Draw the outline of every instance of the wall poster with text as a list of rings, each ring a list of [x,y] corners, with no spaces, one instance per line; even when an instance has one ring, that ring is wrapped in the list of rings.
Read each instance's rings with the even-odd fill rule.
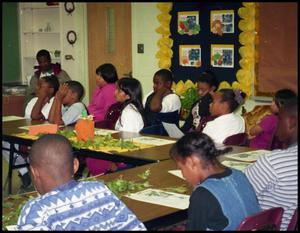
[[[234,10],[213,10],[215,11],[211,11],[211,15],[210,24],[211,32],[214,34],[221,36],[224,34],[222,33],[234,33]]]
[[[179,63],[181,66],[194,67],[201,67],[201,46],[199,45],[179,45]]]
[[[187,11],[183,12],[178,12],[178,33],[181,35],[187,34],[188,35],[194,35],[198,34],[200,30],[199,19],[199,15],[198,11]]]
[[[215,67],[228,68],[233,68],[234,66],[234,45],[216,44],[212,44],[211,47],[211,66]]]

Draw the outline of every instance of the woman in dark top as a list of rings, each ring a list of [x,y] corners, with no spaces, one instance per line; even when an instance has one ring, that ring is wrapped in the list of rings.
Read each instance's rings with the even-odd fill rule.
[[[235,230],[242,220],[247,217],[260,211],[260,209],[255,192],[244,173],[238,170],[223,166],[216,157],[227,152],[232,148],[226,148],[222,150],[216,149],[214,143],[210,137],[205,134],[197,132],[190,132],[178,140],[171,149],[170,155],[175,161],[177,166],[181,171],[183,176],[194,188],[190,198],[190,202],[188,212],[187,230]]]
[[[210,71],[206,71],[201,74],[200,75],[197,82],[198,93],[200,97],[198,101],[195,102],[192,106],[190,113],[181,129],[184,133],[186,133],[193,130],[196,130],[199,125],[201,118],[205,117],[210,115],[209,106],[212,101],[212,97],[211,94],[218,89],[218,85],[219,85],[218,81],[214,74]]]

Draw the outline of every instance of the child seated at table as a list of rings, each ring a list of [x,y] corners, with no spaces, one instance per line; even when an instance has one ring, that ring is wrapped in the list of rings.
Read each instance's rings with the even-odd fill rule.
[[[115,130],[123,131],[134,132],[138,133],[144,126],[144,118],[143,107],[141,101],[142,91],[140,82],[134,78],[123,77],[117,81],[117,88],[115,92],[115,96],[118,102],[123,104],[122,110],[118,119],[115,125]],[[91,175],[105,174],[105,173],[114,171],[119,168],[125,168],[127,165],[123,163],[114,163],[110,161],[92,158],[86,158],[86,163]]]
[[[29,119],[36,120],[47,120],[54,98],[54,96],[59,88],[59,82],[56,76],[44,76],[38,80],[36,88],[36,97],[32,98],[28,103],[25,110],[25,115],[24,117]],[[30,187],[31,183],[31,179],[27,167],[18,168],[19,175],[21,179],[22,183],[20,191],[26,191],[26,189]],[[4,149],[2,153],[5,159],[9,162],[9,153],[8,149],[10,148],[10,143],[6,142],[7,141],[2,141],[2,146]],[[26,163],[25,159],[19,154],[15,153],[14,155],[15,161],[15,165],[21,165]],[[20,147],[18,144],[13,144],[18,151]]]
[[[173,75],[171,71],[166,69],[161,69],[154,74],[153,81],[153,91],[144,98],[144,102],[146,123],[147,126],[158,125],[163,121],[169,123],[173,123],[177,125],[179,124],[179,114],[181,106],[181,102],[179,96],[171,90],[173,79]]]
[[[53,103],[54,97],[59,88],[59,83],[57,77],[52,75],[53,76],[46,76],[39,79],[37,84],[36,91],[36,97],[32,98],[28,103],[25,109],[25,118],[31,119],[34,120],[48,120],[49,113],[52,105]]]
[[[69,125],[74,123],[78,120],[82,113],[82,111],[86,109],[84,104],[81,101],[84,93],[84,89],[81,83],[77,81],[68,81],[65,83],[60,85],[59,89],[56,94],[50,112],[48,122],[53,123],[60,125]]]
[[[94,121],[96,122],[104,120],[105,115],[108,109],[112,104],[116,103],[116,101],[114,93],[116,89],[116,84],[115,84],[118,79],[118,76],[116,68],[111,64],[110,63],[106,63],[101,65],[96,69],[96,81],[97,87],[93,92],[91,101],[88,107],[89,114],[94,116]]]
[[[244,98],[247,96],[243,92],[237,89],[221,89],[213,94],[213,101],[210,105],[210,112],[212,117],[215,117],[214,120],[207,122],[205,127],[203,128],[202,132],[206,134],[211,137],[214,141],[216,143],[222,144],[227,137],[237,134],[245,132],[245,123],[243,117],[233,112],[244,102]]]
[[[174,144],[170,151],[170,156],[175,161],[177,166],[181,171],[183,176],[194,188],[190,198],[190,202],[188,211],[187,230],[203,230],[235,230],[241,221],[246,217],[260,211],[260,208],[256,197],[255,192],[244,173],[238,170],[229,168],[222,165],[217,158],[231,149],[230,147],[220,150],[217,149],[212,139],[208,136],[202,133],[196,132],[190,132],[185,135]]]
[[[250,139],[250,147],[261,149],[271,150],[276,149],[280,149],[280,143],[274,136],[278,121],[278,117],[279,109],[287,102],[292,99],[296,97],[296,93],[294,91],[287,89],[281,89],[276,92],[270,108],[272,113],[264,117],[257,125],[250,129],[249,133],[253,138]]]
[[[49,134],[41,137],[33,144],[29,157],[31,173],[34,184],[39,196],[27,202],[22,209],[19,217],[17,226],[18,230],[70,230],[74,231],[79,230],[146,230],[145,226],[140,222],[132,211],[107,188],[103,183],[96,181],[85,181],[77,182],[72,178],[78,167],[78,163],[77,159],[73,157],[72,147],[68,139],[61,135],[55,134]]]
[[[188,132],[192,130],[196,130],[199,125],[201,118],[205,117],[210,115],[209,106],[212,101],[213,100],[212,95],[218,88],[219,84],[217,79],[213,73],[209,71],[208,71],[201,73],[197,81],[197,85],[198,93],[200,98],[192,105],[190,113],[181,129],[184,133]]]

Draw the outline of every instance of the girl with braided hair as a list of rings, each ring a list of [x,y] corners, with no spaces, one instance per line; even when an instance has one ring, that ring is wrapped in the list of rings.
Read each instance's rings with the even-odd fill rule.
[[[194,188],[190,198],[190,202],[188,211],[187,230],[235,230],[242,220],[246,217],[260,211],[260,208],[254,190],[245,175],[241,171],[223,166],[217,159],[222,154],[229,152],[232,148],[228,147],[222,150],[217,149],[212,139],[205,134],[197,132],[191,132],[179,139],[173,146],[170,151],[170,156],[175,162],[177,166],[181,171],[183,176]]]

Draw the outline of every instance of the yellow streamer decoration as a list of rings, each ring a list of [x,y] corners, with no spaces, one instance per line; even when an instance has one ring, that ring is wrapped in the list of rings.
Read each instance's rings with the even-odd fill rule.
[[[157,28],[156,27],[156,32],[162,35],[162,37],[158,40],[157,45],[159,48],[158,52],[157,52],[155,57],[159,59],[158,64],[160,68],[169,69],[170,69],[171,65],[171,59],[173,55],[172,47],[173,45],[173,40],[168,37],[171,35],[170,28],[171,15],[168,13],[171,11],[172,7],[172,3],[157,3],[157,7],[161,12],[157,17],[157,18],[161,25]]]
[[[239,52],[241,56],[241,61],[240,59],[239,63],[242,68],[237,71],[236,76],[237,81],[233,82],[231,86],[228,82],[223,82],[219,85],[219,89],[226,88],[237,88],[241,90],[246,93],[248,98],[251,94],[251,85],[254,81],[254,68],[255,60],[258,57],[255,50],[255,44],[258,43],[258,39],[256,35],[255,29],[257,28],[257,23],[255,20],[255,13],[256,3],[252,2],[242,2],[243,7],[239,8],[238,15],[242,18],[239,22],[238,27],[242,31],[239,36],[239,41],[243,46],[240,47]]]

